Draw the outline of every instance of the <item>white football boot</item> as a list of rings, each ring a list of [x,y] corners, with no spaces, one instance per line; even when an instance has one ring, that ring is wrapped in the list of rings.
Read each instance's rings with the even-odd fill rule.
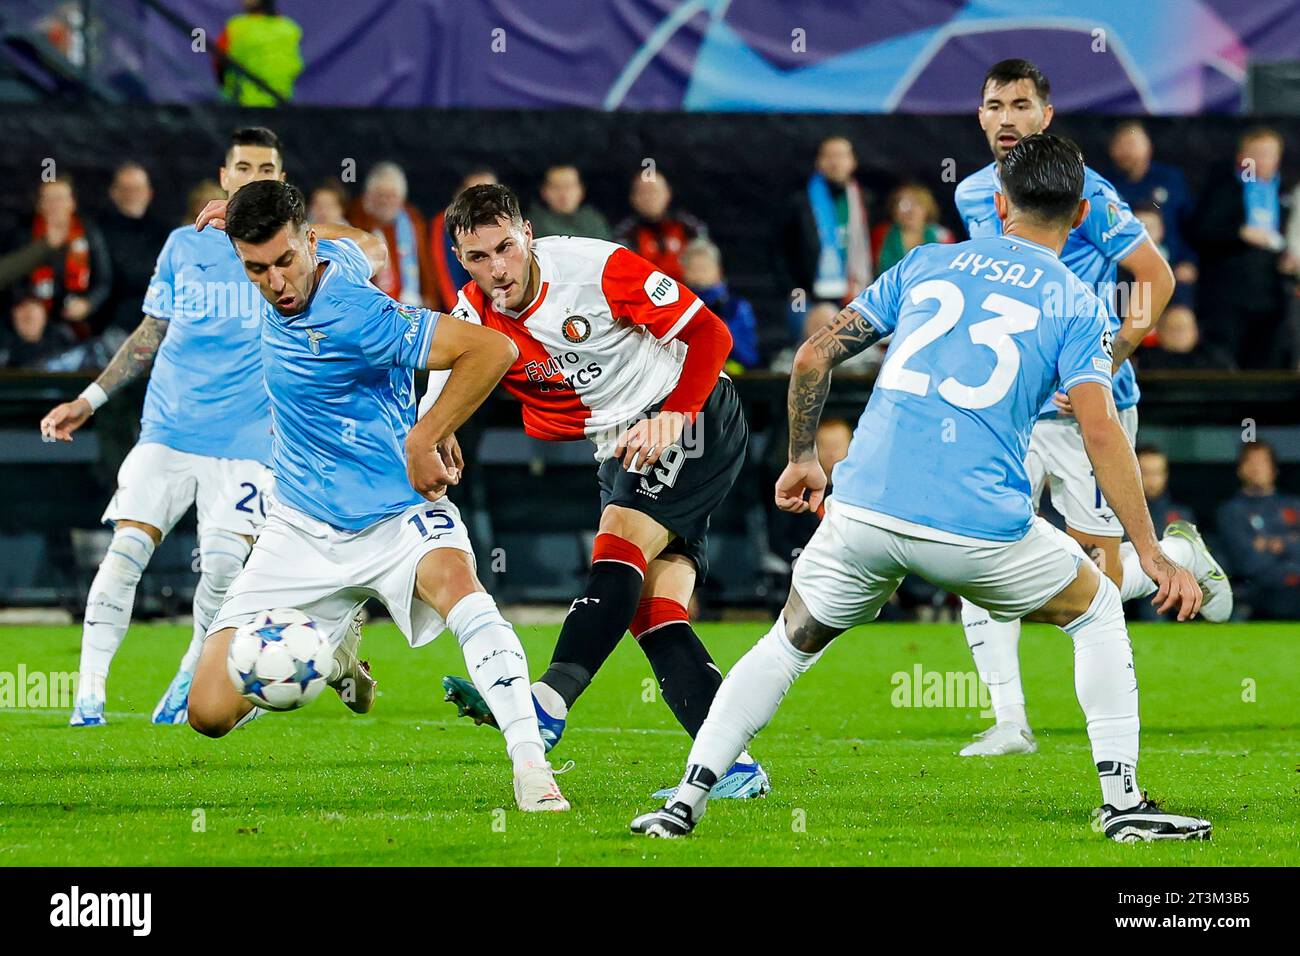
[[[976,740],[959,751],[961,756],[999,756],[1017,754],[1032,754],[1037,752],[1036,741],[1028,727],[1012,721],[999,722],[976,736]]]
[[[1203,601],[1200,611],[1201,618],[1210,623],[1222,623],[1230,620],[1234,603],[1231,585],[1226,574],[1212,555],[1195,525],[1182,519],[1170,523],[1164,530],[1164,536],[1174,536],[1182,538],[1190,543],[1193,553],[1193,560],[1190,568],[1203,592]]]
[[[516,769],[514,779],[514,791],[518,808],[524,812],[563,812],[571,809],[569,802],[562,794],[555,779],[555,774],[550,764],[529,761],[522,767]]]
[[[371,676],[368,662],[358,659],[358,651],[362,633],[361,619],[359,615],[350,623],[348,635],[334,653],[335,675],[328,683],[339,695],[344,704],[355,713],[366,714],[372,707],[375,701],[377,681]]]

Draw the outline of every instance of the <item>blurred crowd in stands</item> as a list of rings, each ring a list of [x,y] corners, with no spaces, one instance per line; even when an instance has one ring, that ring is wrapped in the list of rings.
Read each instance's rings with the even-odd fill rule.
[[[796,345],[832,319],[845,302],[919,244],[952,242],[959,238],[941,224],[937,198],[927,186],[905,180],[885,196],[872,196],[856,182],[857,159],[851,140],[836,136],[819,143],[804,187],[773,208],[768,243],[779,288],[792,290],[786,309],[757,309],[728,287],[725,252],[708,237],[707,210],[687,210],[675,203],[671,175],[663,169],[639,170],[628,178],[626,210],[598,210],[588,203],[580,167],[552,165],[536,184],[516,183],[536,236],[579,235],[621,242],[695,290],[729,325],[735,342],[728,370],[735,375],[762,368],[788,372]],[[1300,300],[1295,279],[1300,263],[1300,214],[1300,187],[1289,193],[1278,182],[1283,140],[1269,128],[1251,129],[1194,196],[1177,165],[1155,160],[1150,139],[1140,123],[1128,120],[1114,129],[1107,163],[1096,163],[1142,220],[1174,269],[1179,288],[1160,325],[1135,357],[1141,369],[1296,369],[1300,364]],[[0,367],[69,371],[102,367],[137,324],[158,251],[175,223],[155,216],[149,171],[137,161],[118,166],[105,196],[79,196],[76,180],[63,172],[34,191],[30,217],[14,236],[0,237],[0,300],[7,320],[0,332]],[[374,282],[397,299],[447,311],[469,277],[457,260],[440,211],[421,210],[410,201],[407,174],[393,162],[372,166],[354,196],[336,179],[308,188],[311,221],[348,223],[381,235],[390,247],[389,266]],[[1244,591],[1239,599],[1261,617],[1300,619],[1300,499],[1277,492],[1277,459],[1268,444],[1245,444],[1237,467],[1241,491],[1217,511],[1220,553]],[[1167,496],[1168,461],[1158,448],[1140,449],[1144,483],[1157,526],[1194,514]],[[794,553],[812,532],[811,518],[775,514],[771,533],[774,554]],[[818,444],[828,469],[845,454],[852,427],[841,419],[824,423]],[[185,223],[222,190],[216,182],[204,181],[188,194]],[[845,364],[844,372],[871,372],[884,355],[880,345]],[[497,179],[491,168],[469,169],[455,192]],[[902,594],[916,606],[943,597]]]
[[[560,234],[612,239],[651,259],[662,271],[690,285],[730,325],[735,344],[730,370],[787,369],[797,344],[831,320],[844,303],[917,245],[960,239],[941,223],[939,202],[928,186],[905,180],[885,196],[870,195],[856,181],[857,157],[849,138],[834,136],[819,143],[804,187],[773,208],[769,231],[770,267],[778,288],[792,290],[785,308],[758,308],[728,288],[724,251],[710,240],[706,210],[687,210],[675,203],[671,175],[663,169],[642,169],[629,177],[626,210],[598,210],[588,203],[580,167],[552,165],[536,184],[512,183],[525,201],[536,237]],[[1300,205],[1300,186],[1288,193],[1278,180],[1284,142],[1274,130],[1260,126],[1242,135],[1236,155],[1211,172],[1196,196],[1177,165],[1154,159],[1151,141],[1140,122],[1127,120],[1114,129],[1106,162],[1097,162],[1170,261],[1178,282],[1174,300],[1136,358],[1141,369],[1300,369],[1300,217],[1287,214]],[[8,320],[0,337],[2,366],[67,370],[100,365],[135,325],[157,252],[174,223],[162,222],[151,212],[153,195],[148,170],[136,161],[118,167],[106,196],[79,196],[75,180],[63,173],[36,189],[30,218],[14,235],[0,238],[0,299]],[[336,179],[309,189],[313,220],[346,222],[383,236],[390,248],[390,265],[375,282],[398,299],[447,310],[468,277],[457,261],[440,211],[420,210],[409,199],[407,175],[400,166],[386,162],[373,165],[354,196]],[[222,192],[216,182],[201,182],[189,196],[187,217]],[[869,372],[883,357],[880,347],[856,358],[845,371]],[[490,168],[468,170],[456,191],[498,178]]]

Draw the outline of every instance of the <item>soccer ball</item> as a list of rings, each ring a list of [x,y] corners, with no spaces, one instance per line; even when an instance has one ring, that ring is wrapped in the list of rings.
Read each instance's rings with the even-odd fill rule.
[[[236,690],[254,705],[266,709],[279,711],[296,709],[310,703],[323,689],[330,670],[332,651],[327,637],[307,615],[295,609],[277,609],[259,613],[254,619],[237,629],[230,646],[227,661],[227,671]]]

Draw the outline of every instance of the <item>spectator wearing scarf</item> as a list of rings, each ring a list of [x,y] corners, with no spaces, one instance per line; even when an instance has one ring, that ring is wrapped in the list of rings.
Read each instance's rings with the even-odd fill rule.
[[[852,144],[844,137],[834,136],[822,141],[817,152],[815,170],[803,189],[793,197],[781,227],[776,265],[783,290],[790,298],[789,341],[799,341],[806,313],[820,302],[841,306],[867,286],[873,279],[869,228],[864,194],[853,177],[858,165]]]
[[[417,208],[407,202],[408,185],[403,169],[392,162],[383,162],[376,165],[367,177],[363,193],[353,204],[346,218],[353,226],[373,233],[386,241],[389,253],[389,263],[372,281],[381,290],[401,302],[433,308],[439,307],[432,265],[426,241],[427,223]]]
[[[65,323],[81,341],[92,335],[91,319],[106,300],[111,289],[111,269],[106,247],[98,229],[78,215],[71,181],[66,176],[41,185],[28,241],[13,252],[0,259],[0,288],[23,286],[24,296],[37,300],[51,319]]]
[[[934,243],[949,243],[953,241],[952,232],[937,223],[938,207],[934,197],[926,187],[915,183],[907,183],[896,188],[890,195],[887,206],[891,222],[878,225],[872,233],[877,275],[885,272],[918,245]]]
[[[1235,163],[1210,172],[1187,228],[1199,254],[1198,309],[1207,343],[1223,348],[1242,369],[1282,367],[1285,363],[1282,318],[1285,306],[1285,288],[1281,271],[1287,267],[1284,211],[1278,182],[1284,142],[1275,130],[1259,126],[1242,134]]]

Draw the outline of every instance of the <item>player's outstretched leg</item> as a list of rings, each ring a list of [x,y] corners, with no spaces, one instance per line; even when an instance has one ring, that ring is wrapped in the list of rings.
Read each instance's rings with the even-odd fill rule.
[[[532,685],[539,712],[551,726],[557,743],[570,709],[627,631],[637,607],[647,570],[647,553],[640,544],[614,531],[602,531],[596,538],[587,584],[582,595],[574,600],[565,618],[548,670]]]
[[[692,559],[681,554],[662,555],[649,564],[640,602],[629,629],[651,665],[663,698],[677,720],[692,739],[696,738],[722,682],[722,674],[691,625],[686,605],[695,588],[696,566]],[[744,799],[765,796],[772,787],[765,771],[748,753],[743,752],[712,789],[711,798]],[[653,797],[670,800],[676,788],[668,787],[654,792]]]
[[[1173,560],[1192,572],[1203,593],[1203,601],[1200,612],[1201,618],[1210,623],[1223,623],[1231,618],[1234,604],[1233,593],[1229,579],[1208,548],[1195,525],[1183,520],[1176,520],[1165,527],[1160,545],[1163,551]],[[1153,595],[1157,587],[1142,569],[1136,551],[1130,543],[1125,542],[1120,549],[1123,571],[1121,597],[1124,602]]]
[[[792,590],[784,611],[766,635],[732,668],[723,682],[688,757],[687,768],[673,798],[660,809],[634,818],[630,825],[633,832],[658,837],[684,836],[692,831],[705,812],[712,788],[754,736],[766,726],[795,680],[815,663],[825,647],[841,630],[828,627],[811,618],[796,590]]]
[[[199,546],[200,577],[194,593],[192,639],[175,675],[151,716],[154,724],[186,724],[188,695],[208,627],[212,623],[230,585],[238,575],[252,548],[251,538],[227,530],[206,530],[200,535]]]
[[[123,641],[130,622],[137,586],[162,536],[160,529],[141,523],[118,520],[109,547],[91,585],[87,600],[83,629],[77,700],[69,722],[70,726],[96,726],[105,724],[106,684],[112,659]]]
[[[236,628],[230,627],[213,633],[204,642],[189,694],[187,713],[188,724],[196,731],[208,737],[219,738],[263,713],[237,692],[228,675],[226,661]]]
[[[1031,617],[1061,626],[1072,638],[1075,649],[1075,691],[1087,722],[1087,730],[1100,780],[1103,805],[1095,814],[1097,829],[1118,842],[1162,840],[1210,839],[1210,821],[1166,812],[1139,790],[1136,774],[1139,744],[1138,690],[1131,649],[1118,588],[1109,579],[1084,562],[1075,581]]]
[[[566,811],[571,808],[556,784],[553,770],[547,762],[529,686],[526,655],[512,626],[503,618],[492,597],[483,590],[475,575],[469,554],[452,548],[444,548],[426,553],[417,570],[416,596],[439,612],[458,641],[475,689],[505,738],[507,752],[514,766],[514,790],[518,807],[525,812]]]
[[[977,736],[976,740],[959,751],[961,756],[995,756],[1036,753],[1037,747],[1027,719],[1018,656],[1020,621],[1002,622],[993,620],[986,610],[964,599],[961,603],[961,616],[967,642],[973,656],[980,679],[988,689],[996,723]]]
[[[672,535],[647,515],[612,505],[604,510],[593,550],[592,563],[584,593],[572,602],[563,624],[547,671],[532,686],[535,713],[548,751],[558,744],[566,725],[569,709],[590,684],[594,675],[627,632],[639,602],[647,571],[648,555],[658,555],[668,543]],[[472,717],[478,723],[495,724],[489,707],[473,696],[466,680],[448,677],[443,683],[448,694],[445,699],[456,704],[460,715]]]

